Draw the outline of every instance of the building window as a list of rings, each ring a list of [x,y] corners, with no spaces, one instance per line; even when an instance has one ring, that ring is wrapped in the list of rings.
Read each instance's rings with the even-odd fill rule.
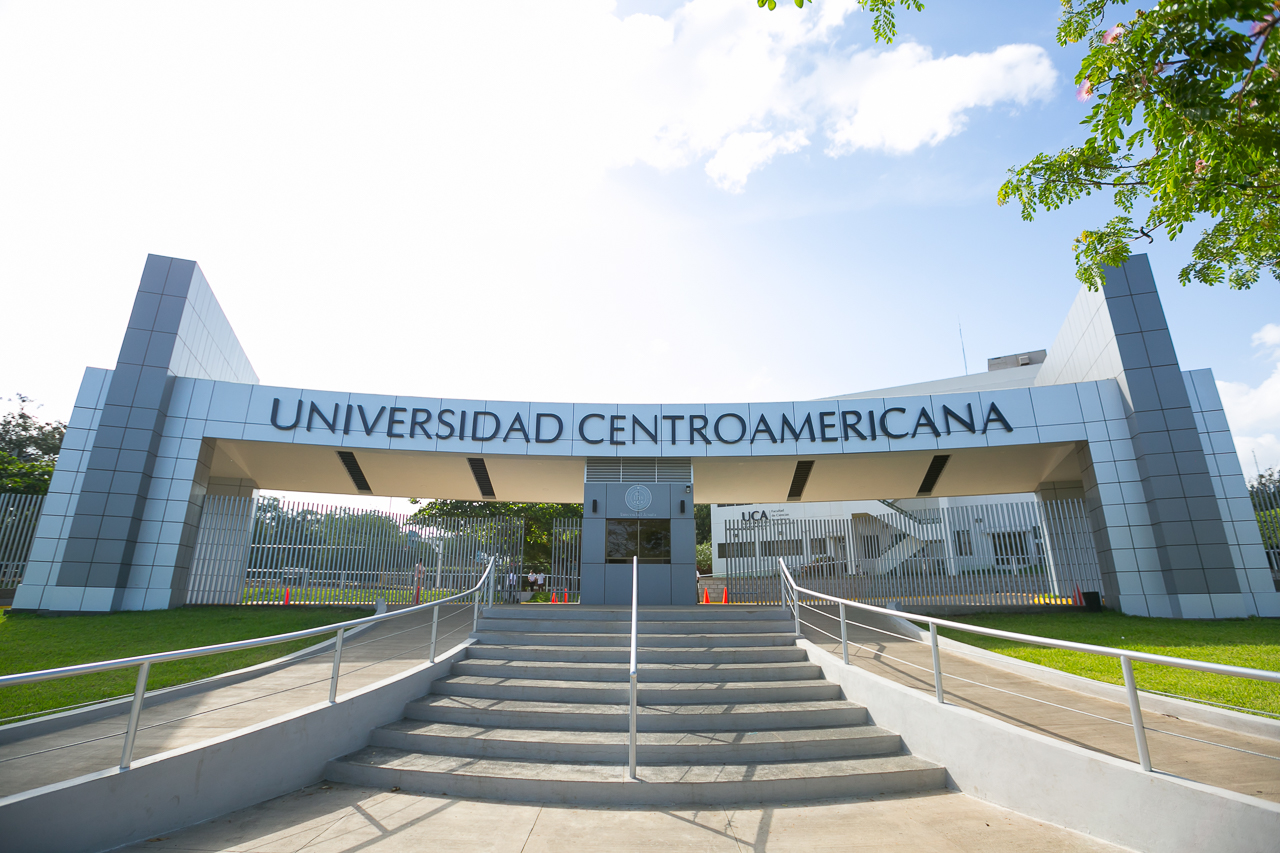
[[[874,534],[862,535],[862,543],[863,553],[866,559],[878,559],[881,554],[879,536]]]
[[[790,539],[760,542],[760,553],[762,557],[775,557],[804,556],[803,541],[799,539]]]
[[[827,552],[827,541],[826,537],[811,537],[810,542],[810,553],[813,555],[825,555]]]
[[[966,529],[954,530],[955,548],[956,555],[962,557],[973,557],[972,535],[970,530]]]
[[[630,563],[637,556],[640,564],[663,564],[671,562],[671,536],[669,519],[608,519],[606,530],[606,563]]]
[[[729,543],[719,543],[717,549],[719,558],[724,559],[747,558],[755,558],[755,542],[731,542]]]
[[[1003,565],[1026,564],[1028,552],[1025,532],[1002,532],[991,534],[993,547],[995,552],[997,565]]]

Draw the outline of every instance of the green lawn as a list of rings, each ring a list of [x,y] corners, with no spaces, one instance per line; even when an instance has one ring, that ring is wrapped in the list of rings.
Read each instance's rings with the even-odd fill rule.
[[[1257,619],[1212,621],[1157,619],[1105,612],[1052,614],[988,614],[951,618],[956,621],[1007,631],[1219,663],[1280,671],[1280,620]],[[1223,676],[1137,662],[1133,665],[1138,688],[1164,692],[1280,715],[1280,684]],[[1106,682],[1123,684],[1119,659],[1020,644],[944,628],[938,633],[962,642],[1049,667]]]
[[[228,607],[192,607],[170,610],[53,617],[30,614],[0,614],[0,675],[279,634],[369,616],[368,609],[334,607],[232,606]],[[0,724],[16,717],[132,693],[136,683],[136,667],[0,689]],[[277,658],[327,639],[321,636],[283,644],[153,665],[148,678],[149,690],[193,681]]]

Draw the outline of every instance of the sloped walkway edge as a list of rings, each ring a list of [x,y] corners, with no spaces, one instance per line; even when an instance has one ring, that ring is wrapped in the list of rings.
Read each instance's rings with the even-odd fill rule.
[[[453,662],[464,656],[472,641],[467,640],[442,655],[432,664],[423,664],[340,697],[335,704],[318,703],[218,738],[137,760],[129,770],[105,770],[0,799],[0,834],[7,848],[32,853],[97,853],[194,824],[285,794],[321,780],[328,761],[367,745],[372,730],[402,717],[406,703],[427,693],[433,680],[448,673]]]
[[[1272,848],[1280,834],[1280,804],[1157,772],[1144,773],[1137,765],[1054,739],[952,704],[938,704],[933,696],[854,666],[847,666],[836,656],[803,638],[797,641],[829,679],[869,710],[874,723],[899,733],[910,752],[947,767],[949,784],[962,792],[1025,815],[1146,853],[1198,853],[1205,850],[1247,853]]]

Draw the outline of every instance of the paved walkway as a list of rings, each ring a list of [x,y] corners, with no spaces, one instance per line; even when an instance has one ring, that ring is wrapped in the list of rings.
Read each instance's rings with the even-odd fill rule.
[[[435,850],[496,853],[613,853],[632,850],[706,853],[860,851],[927,853],[1025,853],[1044,850],[1059,853],[1099,853],[1124,849],[952,792],[777,807],[681,809],[598,809],[499,803],[398,793],[325,783],[189,828],[125,848],[134,851],[219,851],[253,853],[339,853]]]
[[[1127,706],[1054,686],[944,650],[943,671],[978,683],[973,685],[948,677],[945,682],[947,700],[1022,727],[1129,760],[1137,760],[1131,728],[1124,724],[1129,720]],[[274,672],[146,709],[134,754],[139,758],[225,734],[327,699],[332,656],[327,652]],[[1280,757],[1280,743],[1147,712],[1148,736],[1154,767],[1163,771],[1280,803],[1280,760],[1251,753]],[[126,719],[123,715],[0,746],[0,797],[114,766],[118,762]],[[350,640],[344,653],[340,692],[354,690],[424,662],[430,637],[429,617],[415,616],[383,623]],[[850,639],[863,647],[851,651],[851,662],[898,682],[933,693],[929,647],[864,629],[851,628]],[[441,620],[439,648],[442,652],[464,639],[470,629],[470,609],[462,606]],[[839,644],[806,627],[808,638],[839,654]],[[836,621],[808,611],[808,617],[835,635],[839,633]],[[1173,735],[1233,746],[1233,750]],[[983,684],[1022,695],[1008,695]]]
[[[286,667],[235,684],[211,687],[202,693],[143,709],[133,755],[135,759],[211,739],[328,699],[333,656],[331,649]],[[0,797],[119,765],[127,716],[123,714],[40,736],[0,745]],[[429,649],[432,616],[429,612],[381,622],[350,638],[345,644],[339,683],[340,696],[426,662]],[[446,606],[438,627],[437,652],[442,652],[465,640],[471,629],[471,606]]]
[[[1138,755],[1127,705],[1046,684],[1029,674],[1021,676],[945,650],[941,653],[945,700],[984,713],[1020,727],[1135,762]],[[1254,737],[1149,711],[1143,712],[1152,764],[1156,770],[1280,803],[1280,741]],[[892,680],[933,694],[934,689],[930,646],[896,638],[849,623],[850,662]],[[801,619],[839,637],[839,619],[803,608]],[[839,655],[840,643],[805,624],[806,638]],[[869,626],[898,631],[890,619],[863,613],[858,617]]]

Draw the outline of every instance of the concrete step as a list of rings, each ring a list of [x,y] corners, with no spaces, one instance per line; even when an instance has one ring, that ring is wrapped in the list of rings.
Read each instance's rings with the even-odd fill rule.
[[[866,709],[840,699],[815,701],[743,703],[644,705],[638,708],[637,730],[648,732],[689,732],[693,731],[756,732],[789,729],[861,725],[867,721]],[[485,727],[551,729],[582,731],[628,731],[629,706],[625,704],[534,701],[437,695],[433,693],[407,704],[405,716],[410,719]]]
[[[623,647],[630,648],[630,634],[517,632],[513,631],[477,631],[470,636],[478,642],[488,644],[517,645],[532,644],[543,645]],[[665,647],[717,649],[727,647],[782,645],[794,645],[796,637],[794,633],[726,633],[704,638],[694,634],[646,634],[642,643],[648,648]]]
[[[822,670],[815,664],[800,662],[729,664],[715,663],[657,663],[645,662],[640,665],[638,676],[641,683],[694,682],[788,681],[822,679]],[[451,674],[499,678],[537,678],[574,681],[628,682],[628,661],[622,659],[616,663],[511,660],[471,658],[453,663]]]
[[[670,621],[738,620],[754,621],[790,618],[788,610],[775,606],[738,605],[699,605],[695,606],[640,607],[637,620],[644,622],[653,620]],[[497,605],[483,609],[482,614],[485,618],[534,619],[594,620],[614,618],[630,623],[630,607],[611,606],[553,605],[545,604]]]
[[[691,648],[671,647],[638,649],[639,664],[740,664],[802,662],[808,659],[805,651],[795,646],[770,646],[722,648]],[[467,651],[467,660],[538,661],[542,662],[629,663],[629,646],[588,646],[501,644],[473,644]]]
[[[848,758],[900,754],[902,746],[900,736],[875,726],[865,725],[724,734],[715,732],[645,732],[638,734],[638,755],[643,764],[691,765]],[[372,731],[370,745],[441,755],[580,763],[625,763],[627,759],[628,732],[620,732],[491,728],[404,719]]]
[[[614,805],[670,805],[778,802],[939,789],[946,783],[944,769],[910,755],[831,760],[707,765],[641,765],[637,771],[642,785],[626,779],[621,764],[585,763],[558,763],[432,755],[373,745],[329,764],[325,776],[333,781],[370,787],[392,788],[423,793],[517,801]]]
[[[794,633],[794,621],[789,619],[757,620],[739,620],[659,621],[637,622],[637,634],[642,637],[655,634],[695,634]],[[630,620],[596,620],[524,619],[490,618],[486,616],[477,621],[476,630],[483,632],[504,632],[598,634],[622,634],[630,636]]]
[[[645,705],[671,705],[721,703],[772,703],[835,700],[843,696],[839,686],[823,679],[789,682],[692,682],[646,683],[639,687],[638,702]],[[435,681],[431,685],[432,695],[475,698],[572,703],[610,704],[629,702],[629,686],[625,684],[609,684],[596,681],[561,681],[533,678],[498,678],[464,675],[452,675]]]

